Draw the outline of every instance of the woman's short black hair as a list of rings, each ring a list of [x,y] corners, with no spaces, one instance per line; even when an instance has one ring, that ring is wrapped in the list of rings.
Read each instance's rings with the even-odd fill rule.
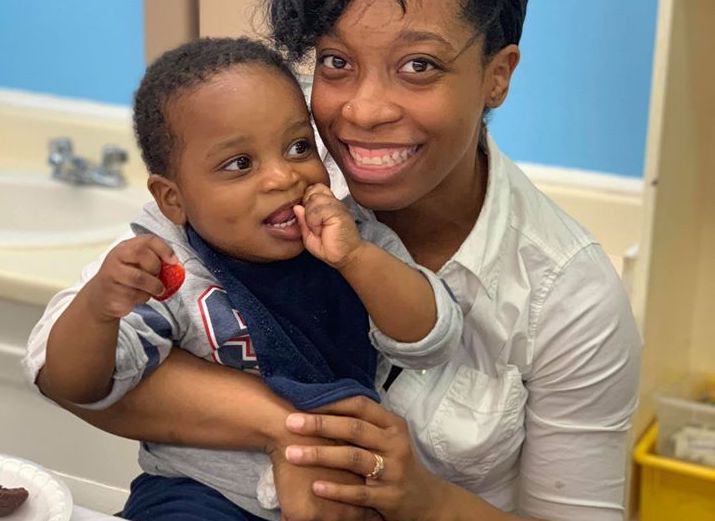
[[[273,37],[277,47],[286,51],[291,61],[300,61],[310,49],[314,48],[318,39],[329,32],[352,0],[268,0],[268,16],[273,32]],[[510,44],[519,44],[526,13],[527,0],[456,0],[460,3],[462,18],[475,28],[475,33],[484,37],[483,57],[489,59],[500,50]],[[408,0],[395,0],[405,13],[408,7]]]
[[[172,167],[177,137],[170,127],[167,115],[167,104],[180,94],[208,80],[216,74],[241,64],[255,64],[272,68],[284,74],[293,81],[300,91],[300,86],[294,74],[281,55],[260,42],[246,38],[201,38],[182,45],[163,54],[148,67],[134,97],[134,131],[145,164],[150,174],[169,175]]]

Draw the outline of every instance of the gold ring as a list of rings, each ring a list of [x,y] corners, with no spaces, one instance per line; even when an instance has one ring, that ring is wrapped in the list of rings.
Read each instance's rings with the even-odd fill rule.
[[[370,473],[366,475],[366,478],[375,480],[379,479],[384,471],[385,466],[383,457],[378,454],[373,453],[375,460],[375,465],[373,469]]]

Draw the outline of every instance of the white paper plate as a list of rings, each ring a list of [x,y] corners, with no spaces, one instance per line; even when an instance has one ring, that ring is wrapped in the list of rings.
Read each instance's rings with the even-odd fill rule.
[[[28,490],[30,496],[12,515],[2,518],[2,521],[69,521],[72,515],[73,503],[71,493],[65,484],[42,467],[29,461],[0,454],[0,484],[6,488],[22,487]]]

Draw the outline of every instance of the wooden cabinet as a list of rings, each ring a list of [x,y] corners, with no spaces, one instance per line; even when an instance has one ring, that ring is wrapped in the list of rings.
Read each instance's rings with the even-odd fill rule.
[[[709,371],[715,373],[715,56],[715,3],[711,0],[660,0],[646,157],[646,185],[644,195],[644,228],[634,272],[633,307],[642,328],[644,343],[641,383],[641,403],[635,422],[635,433],[638,437],[653,418],[652,391],[658,387],[691,372]]]
[[[237,36],[263,37],[267,35],[266,23],[266,2],[259,0],[198,0],[199,35],[204,36],[214,37]]]
[[[145,57],[148,64],[165,51],[197,37],[247,36],[260,39],[268,37],[266,1],[262,0],[145,0]],[[305,76],[311,74],[312,65],[308,59],[307,63],[298,67],[298,72]]]
[[[200,36],[217,37],[242,35],[260,38],[266,35],[266,18],[265,3],[261,0],[144,0],[145,26],[145,61],[150,63],[163,52]]]
[[[660,0],[659,5],[645,169],[644,226],[633,274],[632,304],[644,338],[640,387],[640,404],[634,419],[633,440],[637,440],[655,417],[653,394],[655,390],[689,374],[702,372],[715,373],[715,56],[715,3],[711,0]],[[636,510],[637,480],[632,480],[630,487],[630,514]]]

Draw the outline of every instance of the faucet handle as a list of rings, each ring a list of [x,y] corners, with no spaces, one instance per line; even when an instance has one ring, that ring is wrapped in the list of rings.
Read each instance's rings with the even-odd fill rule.
[[[118,146],[109,144],[102,147],[101,157],[102,157],[101,161],[102,167],[108,170],[111,170],[128,161],[128,154],[126,150]]]
[[[73,156],[73,147],[71,139],[66,137],[58,137],[50,140],[48,145],[49,149],[48,162],[52,165],[59,165],[61,164]]]

